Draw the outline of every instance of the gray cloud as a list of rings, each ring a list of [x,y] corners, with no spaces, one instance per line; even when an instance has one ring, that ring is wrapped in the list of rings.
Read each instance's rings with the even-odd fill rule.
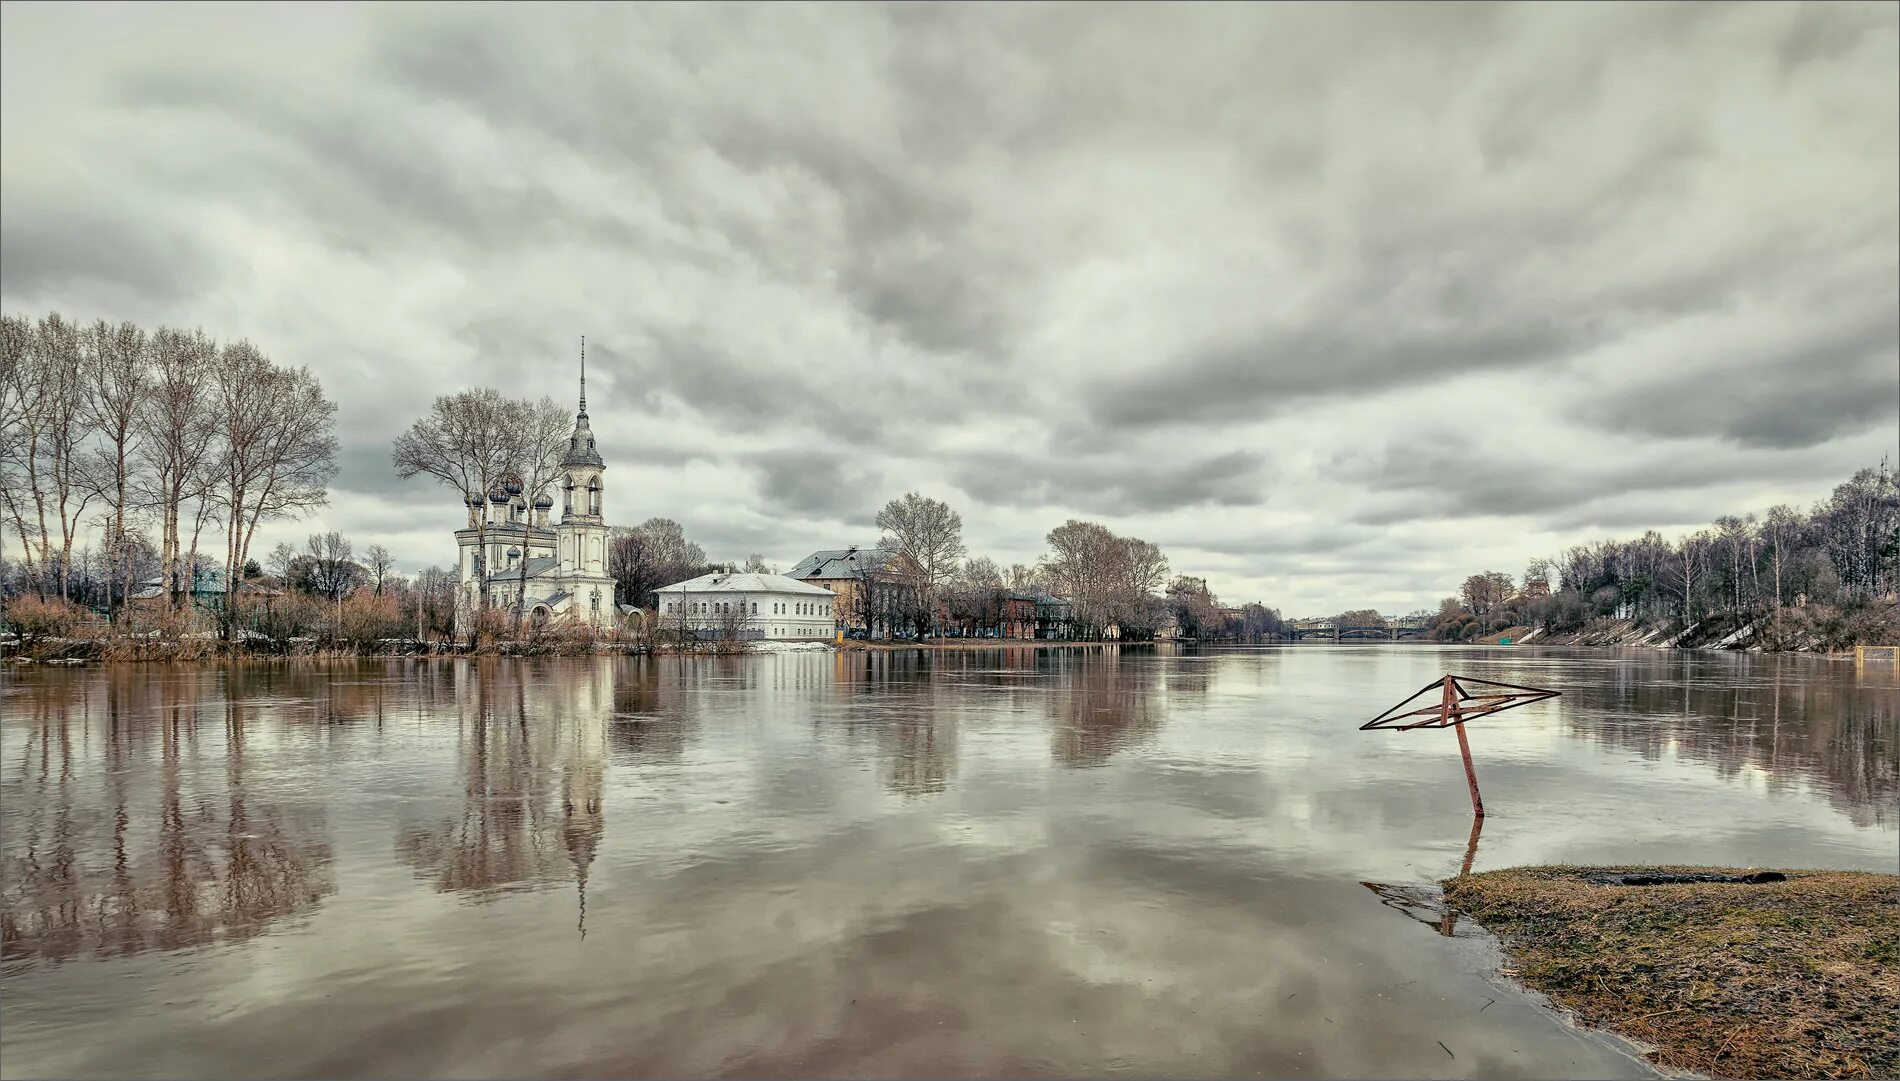
[[[158,219],[100,189],[38,189],[24,182],[17,190],[12,184],[0,204],[0,233],[6,241],[0,251],[0,272],[9,296],[101,295],[113,308],[139,307],[181,311],[177,321],[189,324],[189,299],[218,279],[213,255],[187,230]]]
[[[755,474],[757,496],[770,509],[806,517],[830,518],[841,521],[865,521],[876,512],[877,477],[853,456],[836,450],[779,450],[740,456],[740,462]]]
[[[1023,6],[915,5],[223,9],[215,27],[185,9],[11,5],[0,11],[0,298],[8,309],[195,325],[313,369],[339,404],[340,471],[331,507],[316,520],[267,527],[297,539],[317,525],[392,543],[404,564],[444,563],[456,500],[388,471],[387,443],[438,395],[477,385],[571,401],[578,336],[588,335],[592,419],[610,463],[615,514],[676,517],[713,553],[792,561],[813,547],[866,541],[875,507],[912,488],[959,502],[972,551],[1028,563],[1050,525],[1081,515],[1197,553],[1219,590],[1320,612],[1367,593],[1432,601],[1435,573],[1514,564],[1583,530],[1634,529],[1814,497],[1894,444],[1900,288],[1900,15],[1881,5],[1664,5],[1616,8]],[[1521,535],[1473,537],[1464,518],[1518,514]]]
[[[967,453],[953,479],[957,486],[987,505],[1027,508],[1071,506],[1089,514],[1130,515],[1205,506],[1238,508],[1256,506],[1267,500],[1264,456],[1257,452],[1236,450],[1209,456],[1172,456],[1163,460],[1123,457],[1109,448],[1094,458],[1059,458],[991,451]]]
[[[1666,438],[1713,436],[1750,448],[1800,449],[1880,425],[1892,428],[1900,414],[1900,305],[1888,304],[1855,322],[1817,328],[1808,337],[1768,346],[1746,345],[1714,368],[1628,383],[1577,405],[1577,418],[1608,431]]]
[[[1342,456],[1326,470],[1339,481],[1393,498],[1353,517],[1360,524],[1385,525],[1408,520],[1510,515],[1553,517],[1575,529],[1579,523],[1636,525],[1640,521],[1614,509],[1636,495],[1686,494],[1706,503],[1704,492],[1741,485],[1801,481],[1814,485],[1817,496],[1833,475],[1802,459],[1762,454],[1683,455],[1664,447],[1645,447],[1639,455],[1603,460],[1586,457],[1541,465],[1462,433],[1450,433],[1425,441],[1388,445],[1376,452]],[[1673,525],[1686,520],[1678,513],[1652,511],[1650,522]],[[1737,514],[1759,508],[1742,504],[1728,509]]]

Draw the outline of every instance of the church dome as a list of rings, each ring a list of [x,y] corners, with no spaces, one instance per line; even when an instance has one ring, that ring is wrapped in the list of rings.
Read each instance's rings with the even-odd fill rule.
[[[586,412],[577,415],[576,426],[570,438],[569,446],[561,464],[566,467],[581,466],[590,466],[603,469],[605,464],[595,445],[595,441]]]
[[[552,508],[554,504],[552,497],[544,493],[534,501],[534,507],[539,510],[547,510]]]

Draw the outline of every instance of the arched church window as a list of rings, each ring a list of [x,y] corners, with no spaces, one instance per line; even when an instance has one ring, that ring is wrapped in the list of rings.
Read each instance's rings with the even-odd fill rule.
[[[564,493],[564,515],[571,515],[573,511],[573,497],[576,484],[572,473],[565,476]]]
[[[589,514],[597,517],[600,513],[601,489],[597,478],[590,480],[588,487]]]

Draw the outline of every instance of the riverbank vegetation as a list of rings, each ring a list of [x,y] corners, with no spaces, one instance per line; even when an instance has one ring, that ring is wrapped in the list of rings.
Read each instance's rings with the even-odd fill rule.
[[[1464,875],[1443,883],[1447,902],[1498,935],[1514,966],[1513,975],[1590,1023],[1652,1045],[1656,1062],[1723,1078],[1872,1078],[1900,1076],[1900,1043],[1895,1040],[1895,1003],[1900,1001],[1900,876],[1854,872],[1784,871],[1785,880],[1754,883],[1717,881],[1622,885],[1625,876],[1722,876],[1736,873],[1720,868],[1587,868],[1537,867]]]
[[[1860,471],[1807,511],[1784,505],[1743,517],[1728,516],[1672,542],[1653,530],[1631,540],[1606,540],[1575,546],[1553,559],[1533,560],[1519,584],[1506,572],[1492,571],[1467,577],[1457,596],[1446,598],[1431,621],[1430,636],[1442,641],[1478,640],[1510,627],[1530,628],[1551,641],[1753,647],[1775,650],[1844,650],[1860,644],[1900,643],[1900,480],[1886,462]]]

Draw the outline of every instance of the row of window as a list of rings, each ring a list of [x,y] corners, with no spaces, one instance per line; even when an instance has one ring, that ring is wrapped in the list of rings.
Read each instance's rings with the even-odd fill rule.
[[[710,614],[746,614],[745,602],[688,602],[667,601],[663,609],[667,613]],[[831,616],[833,607],[827,603],[789,603],[779,602],[773,604],[771,614],[789,614],[811,616]],[[758,602],[750,602],[750,615],[760,614]]]

